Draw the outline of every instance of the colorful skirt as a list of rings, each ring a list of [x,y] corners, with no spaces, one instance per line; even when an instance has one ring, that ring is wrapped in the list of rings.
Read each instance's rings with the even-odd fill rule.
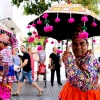
[[[3,70],[4,67],[2,66],[0,66],[0,71],[3,71],[3,76],[0,76],[0,100],[10,100],[11,94],[11,92],[12,84],[14,80],[14,70],[13,66],[9,66],[8,68],[8,72],[7,70]],[[5,69],[6,69],[6,68],[5,67]]]
[[[11,83],[7,84],[9,83],[5,84],[0,83],[0,100],[10,100],[11,96],[11,92],[12,84]]]
[[[90,90],[86,92],[84,92],[77,88],[72,86],[69,82],[67,82],[62,89],[57,99],[58,100],[100,100],[100,90]]]

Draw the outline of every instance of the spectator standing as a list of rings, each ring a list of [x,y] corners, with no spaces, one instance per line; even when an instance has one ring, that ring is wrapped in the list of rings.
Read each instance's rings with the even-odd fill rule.
[[[21,65],[21,61],[19,55],[18,57],[18,53],[17,48],[14,48],[12,52],[13,56],[12,55],[13,65],[21,66],[19,65]],[[21,68],[19,71],[15,71],[15,74],[17,82],[18,82],[20,71],[21,73]]]
[[[60,69],[62,66],[62,61],[60,57],[60,54],[57,53],[57,49],[54,45],[53,49],[53,53],[50,54],[49,59],[49,64],[51,71],[51,86],[55,85],[54,84],[54,76],[56,70],[57,79],[58,85],[62,85],[61,80],[60,73]]]
[[[22,88],[22,84],[24,81],[25,78],[28,82],[30,84],[38,90],[38,95],[36,96],[41,96],[43,92],[43,89],[38,86],[32,79],[31,65],[30,55],[27,53],[24,45],[20,45],[22,46],[20,47],[22,54],[23,52],[22,62],[21,66],[20,66],[15,70],[21,69],[19,68],[23,68],[23,69],[19,77],[18,87],[17,92],[12,94],[12,96],[19,96],[21,88]]]
[[[37,81],[39,80],[39,68],[40,64],[45,64],[46,58],[46,53],[43,46],[42,45],[40,50],[38,50],[38,53],[39,59],[38,63],[37,76],[36,82]],[[45,79],[45,74],[43,79],[44,81]]]
[[[0,100],[11,100],[11,92],[12,86],[14,79],[14,70],[12,62],[12,50],[8,48],[8,46],[9,36],[5,33],[6,34],[2,33],[4,34],[0,34]]]
[[[36,52],[36,50],[33,52],[31,47],[29,46],[27,49],[28,54],[29,53],[31,61],[31,65],[32,71],[32,77],[34,81],[34,61],[33,56]]]

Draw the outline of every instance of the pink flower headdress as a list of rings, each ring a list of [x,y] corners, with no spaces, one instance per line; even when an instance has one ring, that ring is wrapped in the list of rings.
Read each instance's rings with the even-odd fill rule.
[[[81,32],[79,34],[79,38],[87,39],[89,35],[86,31]]]
[[[77,28],[75,33],[72,39],[77,38],[88,39],[89,34],[88,33],[87,31],[86,33],[86,29],[87,29],[84,25],[83,28],[80,24]]]

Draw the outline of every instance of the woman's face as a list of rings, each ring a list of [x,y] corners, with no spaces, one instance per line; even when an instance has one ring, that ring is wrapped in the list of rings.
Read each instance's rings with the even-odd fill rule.
[[[12,52],[14,54],[16,54],[16,49],[13,49]]]
[[[87,53],[88,48],[88,44],[85,39],[77,38],[76,38],[72,40],[72,48],[73,52],[76,57],[81,56]]]

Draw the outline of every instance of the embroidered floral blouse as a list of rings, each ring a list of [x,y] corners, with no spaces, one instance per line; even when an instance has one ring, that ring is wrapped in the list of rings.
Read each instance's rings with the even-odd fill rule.
[[[93,90],[97,89],[98,85],[98,81],[99,77],[98,74],[100,69],[100,65],[97,60],[93,55],[85,54],[87,55],[85,55],[82,57],[78,57],[78,58],[74,60],[73,57],[73,56],[66,57],[66,61],[65,59],[64,63],[66,67],[66,71],[68,75],[68,80],[72,85],[73,86],[74,86],[82,90],[83,91]]]
[[[3,49],[0,51],[0,66],[6,66],[4,65],[8,66],[11,66],[12,64],[12,51],[7,48]]]

